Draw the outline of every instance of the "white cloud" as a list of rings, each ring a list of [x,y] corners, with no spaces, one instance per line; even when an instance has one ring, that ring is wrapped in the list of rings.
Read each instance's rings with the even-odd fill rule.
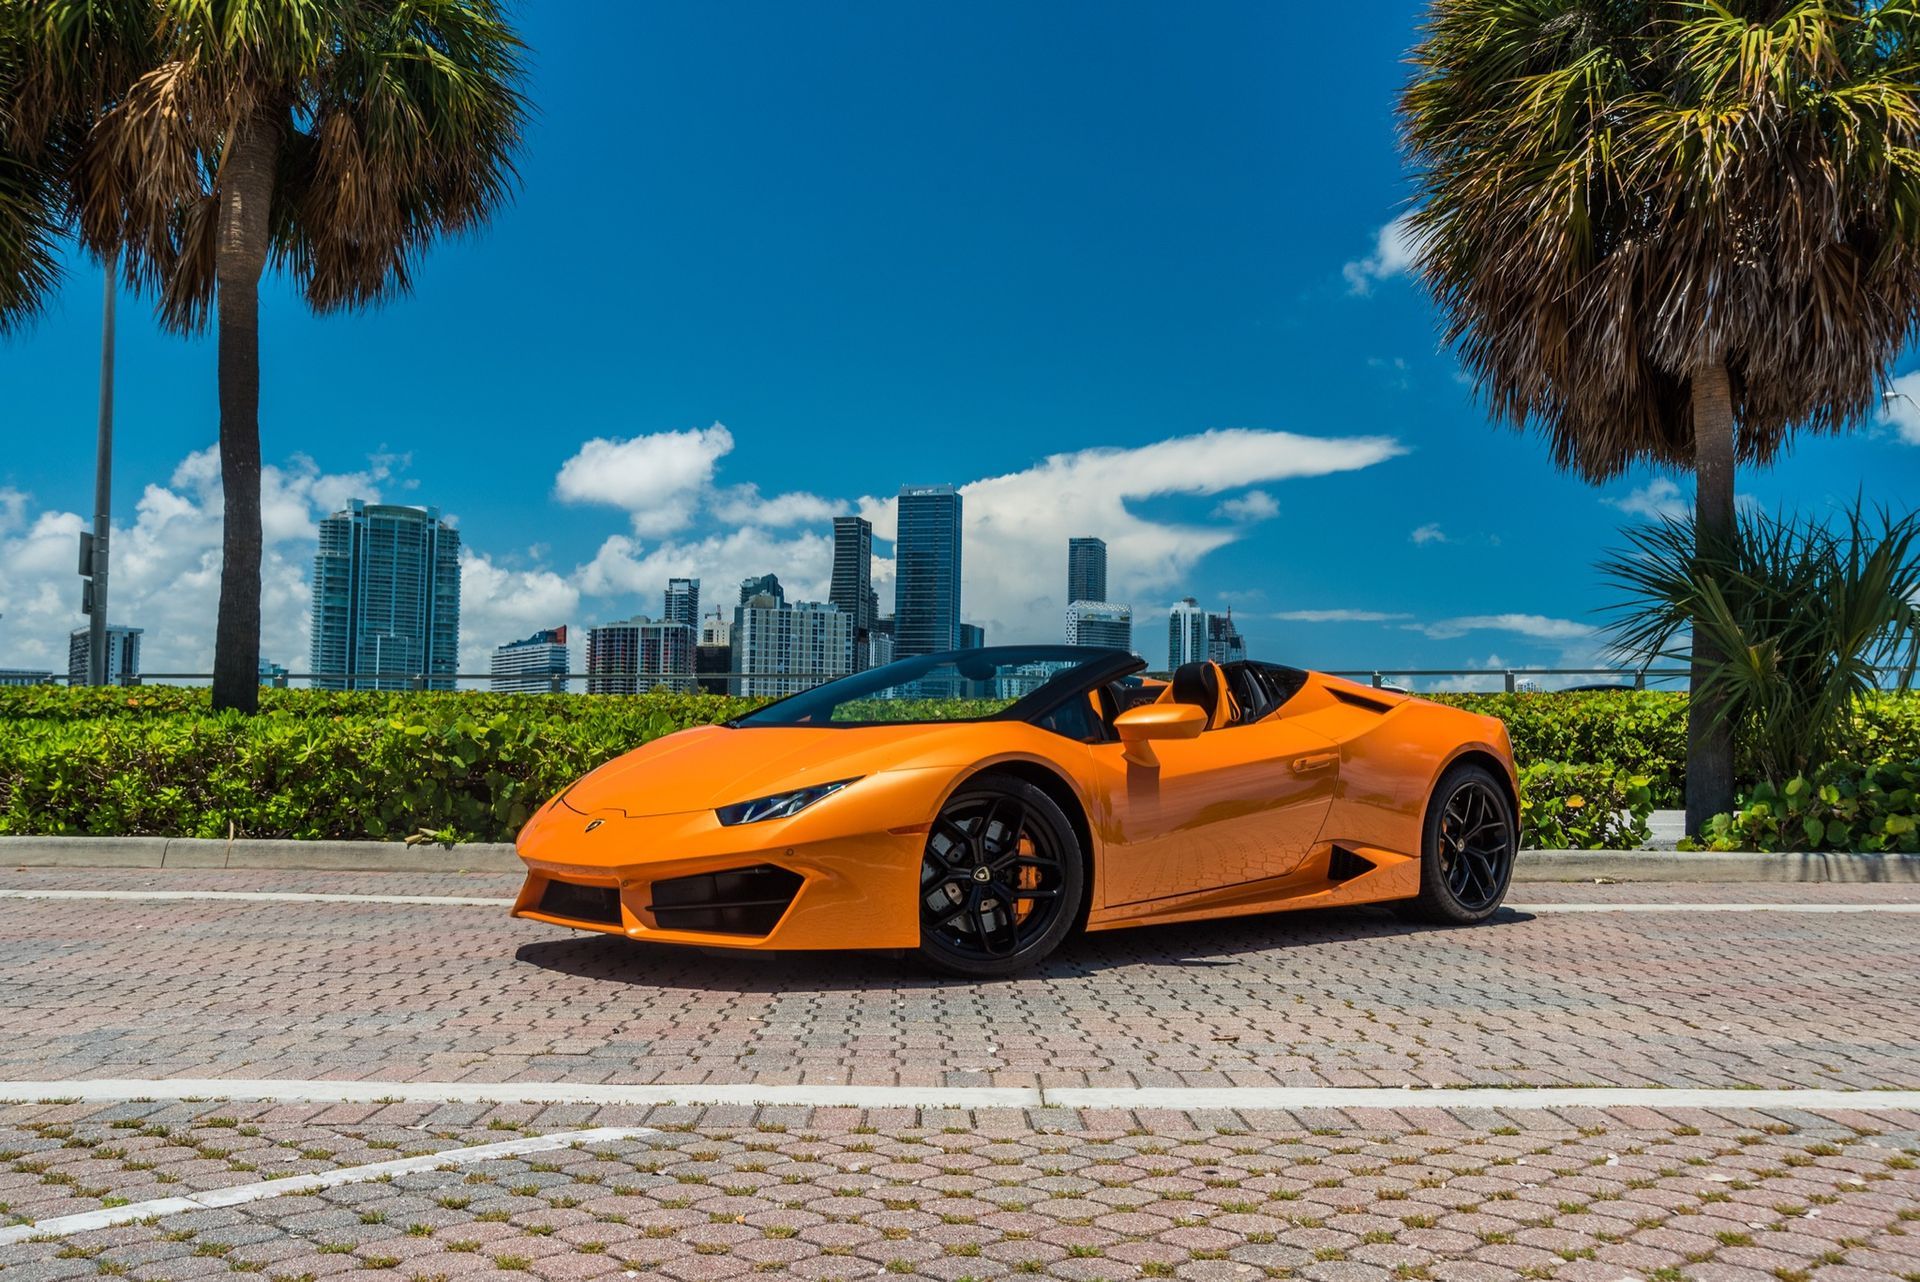
[[[1503,613],[1491,615],[1464,616],[1432,622],[1405,625],[1409,630],[1418,631],[1434,639],[1452,639],[1474,631],[1503,631],[1537,640],[1578,641],[1589,639],[1595,635],[1591,626],[1575,621],[1525,613]]]
[[[1224,500],[1214,510],[1214,515],[1241,522],[1252,522],[1270,519],[1278,515],[1280,509],[1278,502],[1274,497],[1262,490],[1253,490],[1244,495]]]
[[[1365,296],[1371,294],[1374,283],[1404,274],[1412,268],[1416,260],[1419,246],[1412,224],[1413,214],[1409,212],[1401,215],[1377,231],[1374,251],[1366,257],[1346,263],[1342,269],[1351,295]]]
[[[569,578],[546,568],[516,569],[502,566],[474,548],[462,545],[461,554],[461,651],[458,670],[464,673],[490,672],[494,648],[546,629],[576,622],[581,596],[578,585]],[[584,671],[584,633],[573,646],[575,671]]]
[[[768,498],[762,496],[757,485],[750,483],[715,492],[710,506],[712,514],[721,521],[735,525],[755,525],[767,528],[784,528],[796,525],[825,523],[847,511],[847,506],[809,493],[791,492]]]
[[[1429,523],[1412,530],[1409,536],[1410,540],[1417,545],[1425,545],[1431,543],[1445,543],[1449,541],[1447,536],[1440,525],[1436,523]]]
[[[1909,444],[1920,445],[1920,369],[1894,378],[1887,387],[1888,395],[1882,400],[1881,421],[1896,428],[1901,440]]]
[[[1684,518],[1690,510],[1690,503],[1678,484],[1670,479],[1662,477],[1651,480],[1647,485],[1632,490],[1626,497],[1603,499],[1606,504],[1628,514],[1652,520],[1676,520]]]
[[[658,616],[662,607],[661,593],[670,577],[700,577],[702,614],[711,614],[716,605],[729,612],[738,602],[738,584],[744,579],[771,573],[778,575],[789,601],[824,600],[830,588],[832,549],[830,534],[818,530],[780,536],[763,528],[750,526],[697,538],[669,541],[649,548],[623,534],[607,537],[591,560],[577,569],[575,577],[583,594],[594,599],[600,613],[582,623],[600,622],[637,613]],[[892,559],[876,555],[871,572],[876,589],[892,582]],[[882,590],[882,611],[891,611],[891,594]]]
[[[1131,448],[1098,448],[1051,456],[1026,470],[964,484],[965,520],[963,591],[967,620],[987,627],[989,641],[1052,640],[1063,628],[1066,545],[1070,536],[1096,532],[1109,543],[1110,597],[1135,604],[1137,619],[1152,615],[1157,597],[1170,599],[1184,591],[1186,579],[1203,556],[1243,537],[1239,526],[1183,523],[1145,518],[1128,506],[1135,501],[1167,496],[1210,496],[1246,486],[1360,470],[1402,454],[1405,447],[1386,437],[1321,438],[1280,431],[1222,429]],[[896,524],[896,499],[866,499],[861,508],[890,539]]]
[[[635,532],[644,536],[663,536],[684,528],[693,518],[702,499],[711,486],[717,462],[734,448],[732,434],[718,421],[708,428],[656,433],[623,440],[594,437],[564,463],[556,479],[555,494],[564,502],[605,504],[627,510]]]
[[[1406,613],[1386,612],[1351,609],[1315,609],[1279,612],[1271,616],[1274,620],[1317,624],[1332,623],[1381,623],[1403,620],[1412,617]]]

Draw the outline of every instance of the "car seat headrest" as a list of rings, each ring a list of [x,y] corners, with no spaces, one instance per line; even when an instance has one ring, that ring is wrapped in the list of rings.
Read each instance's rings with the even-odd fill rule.
[[[1210,661],[1198,661],[1181,665],[1172,673],[1167,700],[1199,707],[1207,713],[1207,728],[1211,729],[1231,724],[1235,718],[1236,711],[1219,665]]]

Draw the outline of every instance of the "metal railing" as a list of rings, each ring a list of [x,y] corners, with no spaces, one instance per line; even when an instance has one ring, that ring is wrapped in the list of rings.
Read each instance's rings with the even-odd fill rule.
[[[261,676],[262,687],[285,689],[298,682],[314,688],[401,692],[460,691],[463,685],[489,687],[498,679],[513,693],[643,693],[656,690],[758,695],[795,692],[847,674],[811,672],[697,673],[690,676],[617,673],[528,674],[496,678],[493,673],[386,673],[286,672]],[[1443,692],[1447,687],[1423,684],[1435,680],[1465,679],[1479,685],[1496,682],[1509,693],[1529,688],[1540,679],[1590,678],[1592,683],[1642,690],[1671,682],[1686,683],[1689,674],[1686,668],[1381,668],[1321,669],[1333,675],[1387,689],[1404,689],[1419,681],[1427,692]],[[162,672],[117,679],[109,684],[124,686],[152,684],[205,684],[212,680],[211,674]],[[52,674],[45,684],[84,685],[61,674]]]
[[[573,693],[577,685],[589,694],[625,694],[657,691],[757,695],[790,694],[848,674],[811,672],[705,673],[674,675],[588,673],[542,674],[497,678],[491,673],[323,673],[284,672],[261,677],[262,687],[285,689],[300,681],[314,688],[396,692],[459,691],[462,683],[491,685],[496,679],[514,684],[506,693]],[[1468,688],[1423,684],[1435,680],[1467,679],[1481,691],[1491,682],[1510,694],[1540,688],[1539,680],[1619,689],[1686,688],[1690,674],[1687,668],[1554,668],[1542,667],[1478,668],[1380,668],[1317,670],[1384,689],[1419,689],[1424,693],[1469,692]],[[213,677],[206,673],[150,673],[113,680],[112,685],[208,683]],[[42,684],[85,685],[53,673]],[[1882,665],[1875,672],[1900,676],[1906,669]]]

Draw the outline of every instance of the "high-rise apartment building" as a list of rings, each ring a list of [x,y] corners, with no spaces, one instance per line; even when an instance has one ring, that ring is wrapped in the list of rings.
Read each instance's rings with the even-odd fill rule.
[[[1095,537],[1073,537],[1069,539],[1067,602],[1105,602],[1107,598],[1107,547],[1103,539]]]
[[[903,487],[899,495],[896,543],[895,626],[894,653],[898,658],[957,649],[961,619],[962,498],[951,485]]]
[[[833,560],[829,602],[852,620],[854,642],[853,670],[860,671],[870,666],[870,644],[877,600],[871,586],[872,525],[860,516],[841,516],[833,520]]]
[[[689,624],[639,617],[589,628],[587,668],[589,694],[634,694],[659,687],[684,692],[694,688],[696,632]]]
[[[963,623],[958,625],[955,649],[963,650],[985,648],[985,634],[983,626]]]
[[[1171,670],[1189,662],[1201,661],[1209,657],[1209,612],[1199,607],[1195,598],[1188,597],[1171,607],[1169,615],[1167,668]]]
[[[1094,600],[1076,600],[1068,608],[1066,622],[1066,643],[1070,645],[1101,647],[1132,651],[1131,605]]]
[[[537,632],[528,638],[498,647],[493,651],[491,667],[491,687],[493,691],[511,693],[546,693],[565,688],[563,679],[569,671],[567,629],[565,625]]]
[[[744,605],[753,597],[759,595],[769,595],[779,603],[785,603],[785,592],[776,575],[770,573],[765,575],[743,580],[740,585],[739,603]]]
[[[1224,614],[1209,615],[1207,657],[1213,661],[1222,664],[1247,659],[1247,649],[1244,639],[1234,624],[1230,609]]]
[[[700,595],[700,580],[696,578],[671,578],[668,582],[665,592],[662,620],[666,622],[683,623],[697,631],[701,624],[699,605]]]
[[[140,671],[140,648],[143,629],[121,625],[109,625],[106,630],[107,659],[105,676],[109,685],[137,684]],[[68,678],[70,685],[86,685],[89,679],[91,644],[90,629],[82,628],[70,633]]]
[[[736,608],[732,637],[732,665],[735,693],[751,696],[774,696],[790,694],[852,672],[853,642],[852,618],[829,603],[800,602],[788,607],[768,594],[759,594]]]
[[[408,689],[413,676],[425,677],[429,689],[453,689],[458,660],[460,604],[459,530],[439,519],[437,509],[368,504],[354,499],[348,508],[321,521],[313,576],[311,664],[316,689]]]
[[[730,693],[732,622],[716,607],[714,613],[702,620],[696,646],[695,669],[698,686],[705,692],[723,695]]]

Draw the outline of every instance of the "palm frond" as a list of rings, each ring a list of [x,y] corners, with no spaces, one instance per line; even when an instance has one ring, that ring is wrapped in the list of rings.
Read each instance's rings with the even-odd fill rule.
[[[1793,429],[1833,433],[1871,418],[1891,363],[1920,316],[1920,101],[1920,10],[1909,0],[1779,0],[1717,4],[1688,0],[1434,0],[1400,113],[1422,195],[1414,220],[1420,274],[1445,316],[1446,334],[1498,418],[1545,434],[1560,464],[1598,481],[1641,461],[1686,465],[1693,459],[1691,376],[1705,361],[1723,361],[1733,382],[1738,457],[1752,463],[1772,458]]]

